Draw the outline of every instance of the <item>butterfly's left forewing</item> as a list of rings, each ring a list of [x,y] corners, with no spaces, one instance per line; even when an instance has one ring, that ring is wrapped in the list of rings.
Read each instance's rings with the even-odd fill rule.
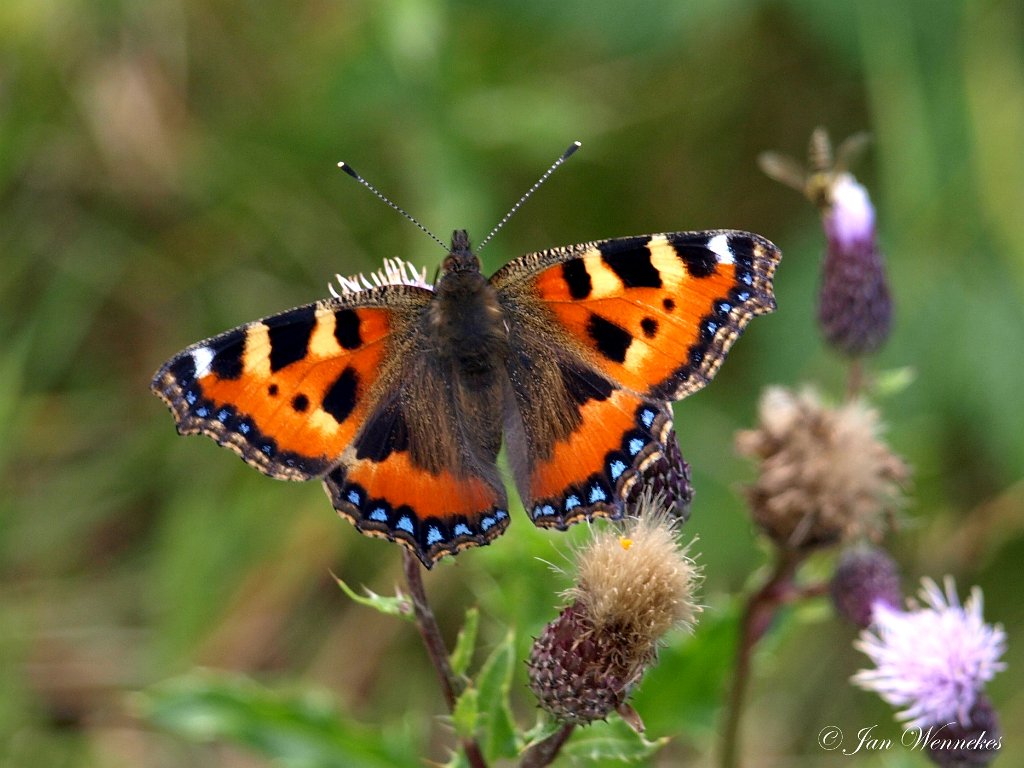
[[[325,300],[255,321],[193,345],[166,362],[154,376],[151,388],[170,407],[180,434],[205,434],[240,455],[247,463],[277,479],[306,480],[324,473],[354,438],[375,398],[374,389],[392,330],[402,317],[384,294],[377,306],[352,301]]]
[[[666,460],[668,439],[674,439],[668,401],[680,399],[702,387],[714,376],[731,346],[752,316],[774,310],[772,279],[780,254],[773,244],[757,235],[730,230],[673,233],[609,240],[535,253],[510,263],[491,277],[509,317],[514,352],[508,364],[519,411],[510,421],[510,448],[520,493],[537,524],[561,527],[585,516],[619,514],[637,479]]]

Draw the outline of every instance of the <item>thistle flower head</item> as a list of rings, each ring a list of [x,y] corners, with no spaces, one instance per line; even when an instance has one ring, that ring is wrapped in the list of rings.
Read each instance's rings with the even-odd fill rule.
[[[738,432],[735,443],[740,454],[758,461],[758,480],[746,490],[755,522],[779,545],[788,548],[814,548],[862,536],[877,538],[888,528],[888,515],[901,505],[901,486],[910,476],[907,466],[881,439],[878,413],[859,399],[834,408],[825,406],[811,388],[798,393],[779,387],[767,388],[760,401],[758,429]]]
[[[577,555],[575,586],[565,593],[572,601],[544,630],[534,644],[528,664],[530,684],[542,707],[563,722],[581,724],[604,718],[614,710],[624,711],[629,693],[656,658],[658,644],[664,633],[674,626],[692,627],[699,609],[692,597],[698,570],[677,542],[673,526],[666,514],[647,509],[642,517],[629,519],[621,529],[610,527],[596,534]]]
[[[972,723],[972,711],[986,683],[1006,665],[999,660],[1005,650],[1006,636],[1001,626],[985,624],[982,617],[983,599],[980,589],[974,588],[964,605],[960,604],[952,578],[946,577],[944,593],[933,580],[925,579],[920,594],[925,606],[913,605],[906,612],[879,604],[874,611],[872,626],[862,632],[855,646],[869,656],[876,667],[859,671],[851,681],[865,690],[874,691],[892,706],[905,708],[896,715],[910,727],[942,726],[955,721],[966,727]]]
[[[851,357],[857,357],[876,351],[887,339],[891,327],[892,305],[883,259],[877,240],[874,208],[867,190],[847,169],[848,163],[866,142],[865,134],[857,134],[843,142],[834,156],[827,132],[819,127],[812,135],[809,151],[811,171],[807,172],[792,159],[772,153],[764,153],[760,159],[761,167],[769,176],[799,190],[819,208],[828,245],[824,263],[819,298],[818,321],[826,341],[837,350]]]

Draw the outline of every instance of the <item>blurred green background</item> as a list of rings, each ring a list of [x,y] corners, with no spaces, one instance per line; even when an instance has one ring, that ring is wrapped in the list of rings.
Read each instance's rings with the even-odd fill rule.
[[[698,3],[355,1],[3,0],[0,20],[0,766],[263,766],[269,758],[229,743],[194,744],[139,718],[139,690],[201,667],[249,676],[275,691],[319,691],[336,702],[346,727],[365,724],[417,755],[443,761],[453,736],[438,720],[444,705],[413,626],[350,603],[329,574],[388,593],[401,578],[398,548],[359,536],[333,513],[320,487],[269,481],[206,439],[181,439],[147,382],[160,363],[187,344],[252,319],[322,297],[332,274],[370,270],[394,254],[434,269],[441,250],[334,168],[344,158],[441,236],[465,226],[478,240],[573,138],[585,147],[509,224],[484,254],[488,271],[523,252],[590,239],[665,230],[733,227],[762,232],[782,247],[777,314],[754,322],[711,387],[677,407],[677,427],[698,493],[687,535],[697,535],[707,611],[694,639],[676,634],[636,698],[653,736],[674,736],[655,765],[709,764],[729,654],[731,604],[767,560],[737,490],[752,471],[732,453],[733,432],[751,424],[763,385],[812,381],[839,397],[844,364],[822,346],[813,318],[823,240],[816,212],[803,198],[761,175],[754,158],[768,148],[802,157],[811,129],[824,124],[836,139],[867,129],[875,142],[855,170],[873,193],[897,307],[894,332],[873,370],[913,367],[914,384],[880,403],[892,444],[916,469],[908,527],[890,541],[912,591],[921,575],[955,574],[962,594],[974,583],[986,590],[986,619],[1004,623],[1009,635],[1008,669],[989,688],[1007,733],[1000,765],[1024,765],[1022,558],[1024,554],[1024,226],[1024,5],[1012,2],[726,0]],[[849,758],[820,751],[815,736],[827,724],[900,733],[886,704],[846,683],[865,660],[849,646],[854,633],[821,602],[790,614],[761,651],[746,721],[748,765],[926,765],[905,749]],[[468,605],[481,606],[481,655],[514,626],[525,645],[555,613],[566,579],[550,570],[586,532],[539,533],[519,514],[497,545],[465,554],[426,576],[442,624],[453,636]],[[519,661],[512,692],[523,724],[534,716]],[[826,575],[826,555],[809,567]]]

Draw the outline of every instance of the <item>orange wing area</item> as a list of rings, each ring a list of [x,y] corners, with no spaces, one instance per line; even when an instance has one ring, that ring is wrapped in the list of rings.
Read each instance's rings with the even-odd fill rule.
[[[603,241],[586,246],[537,254],[538,266],[546,267],[532,277],[534,289],[569,336],[584,348],[591,363],[610,379],[634,391],[661,400],[679,399],[703,386],[713,377],[731,346],[752,316],[773,311],[772,276],[780,255],[774,245],[757,235],[726,230],[689,233],[673,233]]]
[[[536,525],[562,529],[579,520],[596,516],[619,517],[623,511],[623,502],[635,497],[634,487],[657,462],[664,461],[666,439],[673,439],[671,415],[665,404],[647,400],[625,390],[617,388],[607,399],[591,399],[580,407],[580,427],[565,439],[555,443],[550,456],[535,462],[530,471],[527,489],[521,489],[525,507]]]
[[[328,471],[360,429],[372,400],[371,393],[380,372],[395,314],[391,308],[347,306],[342,302],[322,301],[251,323],[194,345],[175,356],[156,373],[151,388],[170,406],[181,434],[205,434],[237,453],[249,464],[274,478],[304,481]]]
[[[364,533],[399,542],[415,553],[428,569],[443,556],[473,546],[485,545],[503,532],[509,521],[504,490],[476,476],[457,476],[446,469],[434,474],[413,464],[406,451],[391,451],[379,460],[361,459],[339,465],[325,477],[325,488],[336,510]]]

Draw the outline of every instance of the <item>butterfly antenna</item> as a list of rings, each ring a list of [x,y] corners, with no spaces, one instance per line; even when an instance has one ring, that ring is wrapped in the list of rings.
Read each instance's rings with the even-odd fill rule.
[[[338,163],[338,167],[365,187],[379,199],[411,222],[418,228],[441,246],[446,251],[450,250],[448,245],[447,245],[411,215],[383,194],[374,186],[365,179],[347,163],[343,161]]]
[[[552,174],[558,168],[581,147],[581,142],[575,140],[562,154],[525,193],[482,241],[476,250],[477,255],[493,237],[523,205],[527,200]]]

